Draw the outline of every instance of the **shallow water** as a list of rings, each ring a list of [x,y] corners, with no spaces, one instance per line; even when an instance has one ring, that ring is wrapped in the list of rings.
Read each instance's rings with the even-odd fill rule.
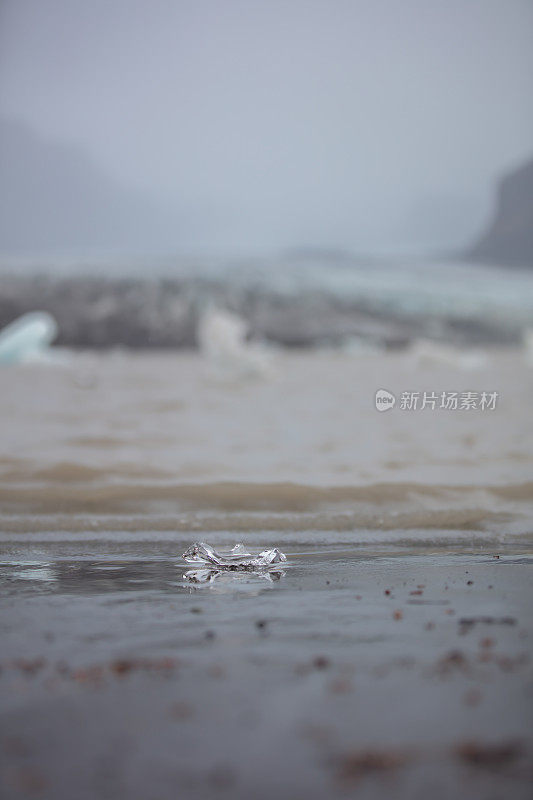
[[[58,531],[83,535],[151,531],[344,531],[358,541],[372,530],[382,537],[394,532],[429,531],[438,538],[446,531],[482,532],[504,540],[531,532],[533,519],[533,435],[527,398],[533,395],[533,372],[519,352],[489,351],[484,367],[473,372],[445,363],[419,362],[409,354],[278,354],[273,375],[266,379],[215,378],[199,356],[168,354],[77,354],[63,367],[30,365],[1,370],[0,417],[9,420],[0,437],[0,531],[8,535]],[[400,410],[399,405],[384,414],[375,411],[374,393],[385,386],[399,397],[402,391],[495,390],[500,396],[495,411]]]

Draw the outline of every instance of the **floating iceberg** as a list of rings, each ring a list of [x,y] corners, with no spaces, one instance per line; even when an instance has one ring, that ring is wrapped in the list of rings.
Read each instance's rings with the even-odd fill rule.
[[[225,378],[264,377],[271,371],[272,353],[263,345],[247,342],[248,325],[241,317],[228,311],[209,306],[200,318],[197,332],[198,342],[201,354],[210,363],[212,370],[220,376]]]
[[[213,566],[220,570],[254,570],[258,568],[268,568],[272,565],[278,564],[287,560],[285,555],[276,547],[265,550],[255,556],[247,552],[243,544],[236,544],[229,553],[225,554],[218,553],[214,548],[207,544],[200,542],[195,542],[183,554],[184,560],[192,564],[207,566]]]
[[[23,315],[0,331],[0,363],[9,364],[38,360],[46,353],[48,347],[55,338],[58,331],[57,323],[51,315],[46,312],[36,311]]]

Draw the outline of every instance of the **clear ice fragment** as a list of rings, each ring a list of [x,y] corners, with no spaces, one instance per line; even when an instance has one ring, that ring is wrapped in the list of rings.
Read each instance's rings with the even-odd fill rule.
[[[237,544],[226,554],[219,553],[212,547],[206,543],[196,542],[185,551],[182,556],[187,563],[202,565],[213,565],[221,569],[238,570],[246,570],[270,566],[287,560],[285,555],[276,547],[265,550],[255,556],[247,552],[243,544]]]

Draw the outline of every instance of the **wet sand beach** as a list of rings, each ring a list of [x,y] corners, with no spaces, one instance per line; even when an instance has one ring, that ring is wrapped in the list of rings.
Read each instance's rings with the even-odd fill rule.
[[[533,777],[531,603],[533,580],[533,548],[437,548],[317,546],[286,533],[281,543],[290,561],[268,579],[248,574],[221,574],[199,584],[177,555],[188,542],[86,542],[15,544],[4,550],[2,567],[2,780],[4,797],[250,797],[423,797],[528,797]]]

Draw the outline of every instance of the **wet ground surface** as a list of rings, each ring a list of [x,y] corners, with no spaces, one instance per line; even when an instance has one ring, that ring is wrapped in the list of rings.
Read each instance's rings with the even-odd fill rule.
[[[9,798],[171,798],[240,797],[245,798],[404,797],[527,798],[533,778],[533,695],[532,652],[533,548],[526,546],[479,550],[436,548],[315,546],[292,543],[253,540],[253,549],[280,543],[289,561],[269,574],[213,573],[192,569],[178,556],[193,539],[171,542],[15,542],[3,544],[0,554],[1,717],[0,758],[2,796]]]

